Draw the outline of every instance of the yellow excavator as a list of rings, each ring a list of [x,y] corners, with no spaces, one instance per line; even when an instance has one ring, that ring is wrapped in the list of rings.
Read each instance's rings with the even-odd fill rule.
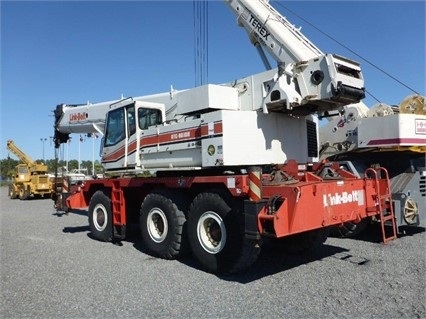
[[[13,177],[13,182],[9,187],[9,196],[12,200],[18,198],[22,200],[33,198],[50,198],[52,193],[52,184],[48,174],[48,170],[47,165],[37,163],[16,146],[12,140],[7,140],[7,149],[17,156],[21,162],[15,167],[15,171]]]

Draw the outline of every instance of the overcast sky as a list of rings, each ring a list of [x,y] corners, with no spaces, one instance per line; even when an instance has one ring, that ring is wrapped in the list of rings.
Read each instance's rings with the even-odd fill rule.
[[[53,122],[52,111],[57,104],[93,103],[126,97],[165,92],[172,86],[176,89],[186,89],[195,86],[195,65],[193,1],[27,1],[1,1],[1,94],[0,159],[7,157],[6,141],[12,138],[20,148],[34,159],[42,159],[45,147],[45,158],[53,158],[54,152],[49,138],[53,135]],[[374,64],[419,93],[425,94],[425,1],[271,1],[272,5],[294,24],[301,27],[304,34],[325,53],[336,53],[361,62],[367,91],[384,103],[397,104],[413,92],[370,65]],[[237,26],[234,15],[222,1],[210,1],[208,7],[208,82],[218,84],[263,71],[264,67],[256,50],[252,47],[244,30]],[[92,159],[92,141],[86,140],[80,147],[81,159]],[[78,135],[70,145],[69,159],[78,159]],[[313,28],[311,24],[355,52],[349,51]],[[376,102],[370,95],[363,102],[371,107]],[[99,147],[97,139],[95,146],[95,159],[98,159]]]

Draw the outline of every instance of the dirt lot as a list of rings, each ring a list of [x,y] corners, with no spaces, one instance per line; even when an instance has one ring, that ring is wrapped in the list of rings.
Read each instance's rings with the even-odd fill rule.
[[[420,227],[413,230],[406,235],[386,245],[380,244],[377,229],[371,229],[368,234],[358,239],[329,238],[323,247],[312,255],[295,257],[286,255],[269,245],[265,246],[257,263],[247,273],[226,277],[218,277],[200,270],[190,256],[182,260],[168,261],[156,258],[146,253],[137,237],[117,245],[97,241],[90,238],[87,217],[83,214],[57,215],[50,199],[20,201],[7,198],[7,187],[0,187],[1,247],[1,318],[237,318],[426,318],[425,301],[425,229]]]

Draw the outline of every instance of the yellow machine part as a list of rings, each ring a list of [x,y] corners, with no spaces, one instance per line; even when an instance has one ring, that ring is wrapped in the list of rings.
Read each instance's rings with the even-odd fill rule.
[[[374,151],[378,152],[382,152],[401,151],[409,151],[419,153],[425,153],[426,155],[426,147],[424,146],[395,146],[393,147],[382,148],[378,148]],[[366,148],[368,149],[363,149],[362,152],[367,152],[371,150],[371,149]]]
[[[400,103],[399,108],[399,112],[405,114],[411,114],[426,115],[426,99],[424,96],[420,95],[411,95],[407,97]]]

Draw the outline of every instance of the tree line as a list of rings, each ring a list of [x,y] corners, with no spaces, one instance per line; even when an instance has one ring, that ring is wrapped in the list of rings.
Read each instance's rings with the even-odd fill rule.
[[[0,160],[0,174],[1,180],[7,180],[11,178],[14,174],[15,167],[20,163],[20,161],[9,157]],[[100,174],[103,172],[102,166],[98,160],[95,160],[94,165],[95,172],[93,172],[93,162],[89,160],[84,160],[80,162],[80,169],[87,169],[89,175]],[[35,162],[40,164],[42,163],[48,166],[48,172],[54,174],[56,169],[56,163],[55,159],[49,159],[44,161],[42,160],[36,160]],[[73,159],[68,161],[68,170],[71,171],[74,169],[78,169],[78,160]],[[67,163],[63,160],[58,160],[58,167],[66,167]]]

